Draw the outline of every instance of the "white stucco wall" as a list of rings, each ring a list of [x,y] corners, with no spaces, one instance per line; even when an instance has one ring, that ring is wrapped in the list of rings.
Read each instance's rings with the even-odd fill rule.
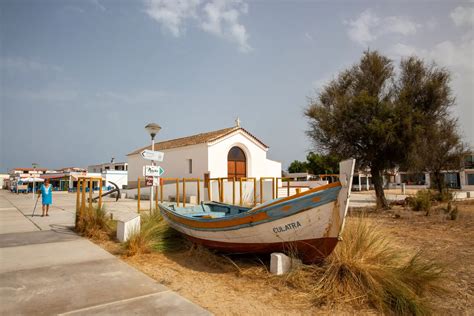
[[[264,176],[279,177],[281,176],[281,163],[266,159],[267,149],[258,145],[242,131],[237,132],[239,133],[233,134],[214,143],[209,146],[209,155],[208,168],[211,173],[210,175],[212,178],[221,177],[227,177],[227,156],[230,149],[235,146],[240,147],[245,153],[247,161],[247,177],[255,177],[259,178]]]
[[[163,177],[170,178],[197,178],[204,179],[204,173],[210,172],[210,178],[227,177],[227,158],[229,150],[235,146],[240,147],[245,153],[247,160],[247,177],[281,177],[281,163],[266,158],[267,149],[259,144],[252,138],[248,137],[242,130],[230,135],[211,144],[206,143],[190,146],[166,150],[162,150],[164,153],[164,161],[159,163],[165,170]],[[128,183],[131,188],[136,187],[136,182],[138,177],[143,178],[142,172],[143,166],[150,163],[138,154],[128,156]],[[188,163],[187,159],[192,159],[193,163],[192,173],[188,173]]]
[[[123,186],[128,184],[128,176],[127,171],[108,170],[104,172],[103,171],[102,176],[105,180],[106,181],[105,186],[112,186],[114,189],[115,187],[111,184],[108,182],[111,181],[115,183],[122,190]]]
[[[207,157],[207,144],[200,144],[196,145],[166,150],[161,150],[164,154],[164,161],[158,163],[165,171],[162,177],[169,178],[193,178],[195,177],[203,179],[204,173],[208,171]],[[143,178],[143,166],[151,164],[151,161],[143,159],[139,154],[128,156],[128,182],[132,187],[136,186],[137,177]],[[188,163],[187,159],[192,159],[192,173],[188,173]]]

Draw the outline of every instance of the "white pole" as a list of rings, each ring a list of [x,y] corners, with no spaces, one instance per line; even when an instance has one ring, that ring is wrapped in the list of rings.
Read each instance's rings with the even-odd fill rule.
[[[152,186],[150,188],[150,213],[153,209],[153,190],[154,188],[152,183]],[[154,136],[152,136],[152,146],[151,148],[153,152],[154,150]],[[152,160],[151,163],[152,166],[154,166],[154,160]]]

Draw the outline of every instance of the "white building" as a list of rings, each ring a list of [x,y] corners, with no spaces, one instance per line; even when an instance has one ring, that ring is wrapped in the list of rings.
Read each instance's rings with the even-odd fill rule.
[[[269,147],[238,124],[237,126],[180,138],[155,143],[155,150],[164,152],[164,161],[159,163],[165,170],[163,177],[172,178],[198,178],[203,179],[225,177],[240,179],[242,177],[281,177],[281,163],[266,158]],[[128,188],[137,188],[137,180],[140,176],[143,181],[143,166],[150,164],[149,160],[143,159],[139,153],[145,149],[151,149],[151,145],[136,150],[128,154]]]
[[[91,165],[87,167],[87,171],[89,172],[100,173],[111,170],[122,171],[127,171],[128,169],[128,164],[125,162],[113,162],[113,160],[109,163],[104,163],[95,165]]]

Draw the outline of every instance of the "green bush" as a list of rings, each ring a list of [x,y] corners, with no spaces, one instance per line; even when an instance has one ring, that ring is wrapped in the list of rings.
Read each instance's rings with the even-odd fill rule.
[[[421,190],[417,192],[416,196],[409,199],[408,198],[408,202],[413,211],[423,211],[427,213],[428,214],[431,208],[432,204],[432,195],[430,191],[428,190]]]

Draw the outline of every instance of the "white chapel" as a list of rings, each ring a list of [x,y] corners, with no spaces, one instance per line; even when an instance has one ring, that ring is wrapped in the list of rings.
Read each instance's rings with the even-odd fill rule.
[[[245,129],[240,126],[240,122],[237,118],[235,126],[222,129],[155,143],[154,150],[164,152],[164,160],[158,164],[166,170],[162,177],[171,178],[198,178],[202,179],[213,178],[223,178],[227,177],[237,179],[254,177],[258,179],[262,177],[281,177],[281,163],[267,158],[268,146]],[[138,149],[128,154],[128,189],[137,188],[137,178],[143,179],[143,166],[150,164],[149,160],[144,160],[140,154],[144,149],[151,149],[151,145]]]

